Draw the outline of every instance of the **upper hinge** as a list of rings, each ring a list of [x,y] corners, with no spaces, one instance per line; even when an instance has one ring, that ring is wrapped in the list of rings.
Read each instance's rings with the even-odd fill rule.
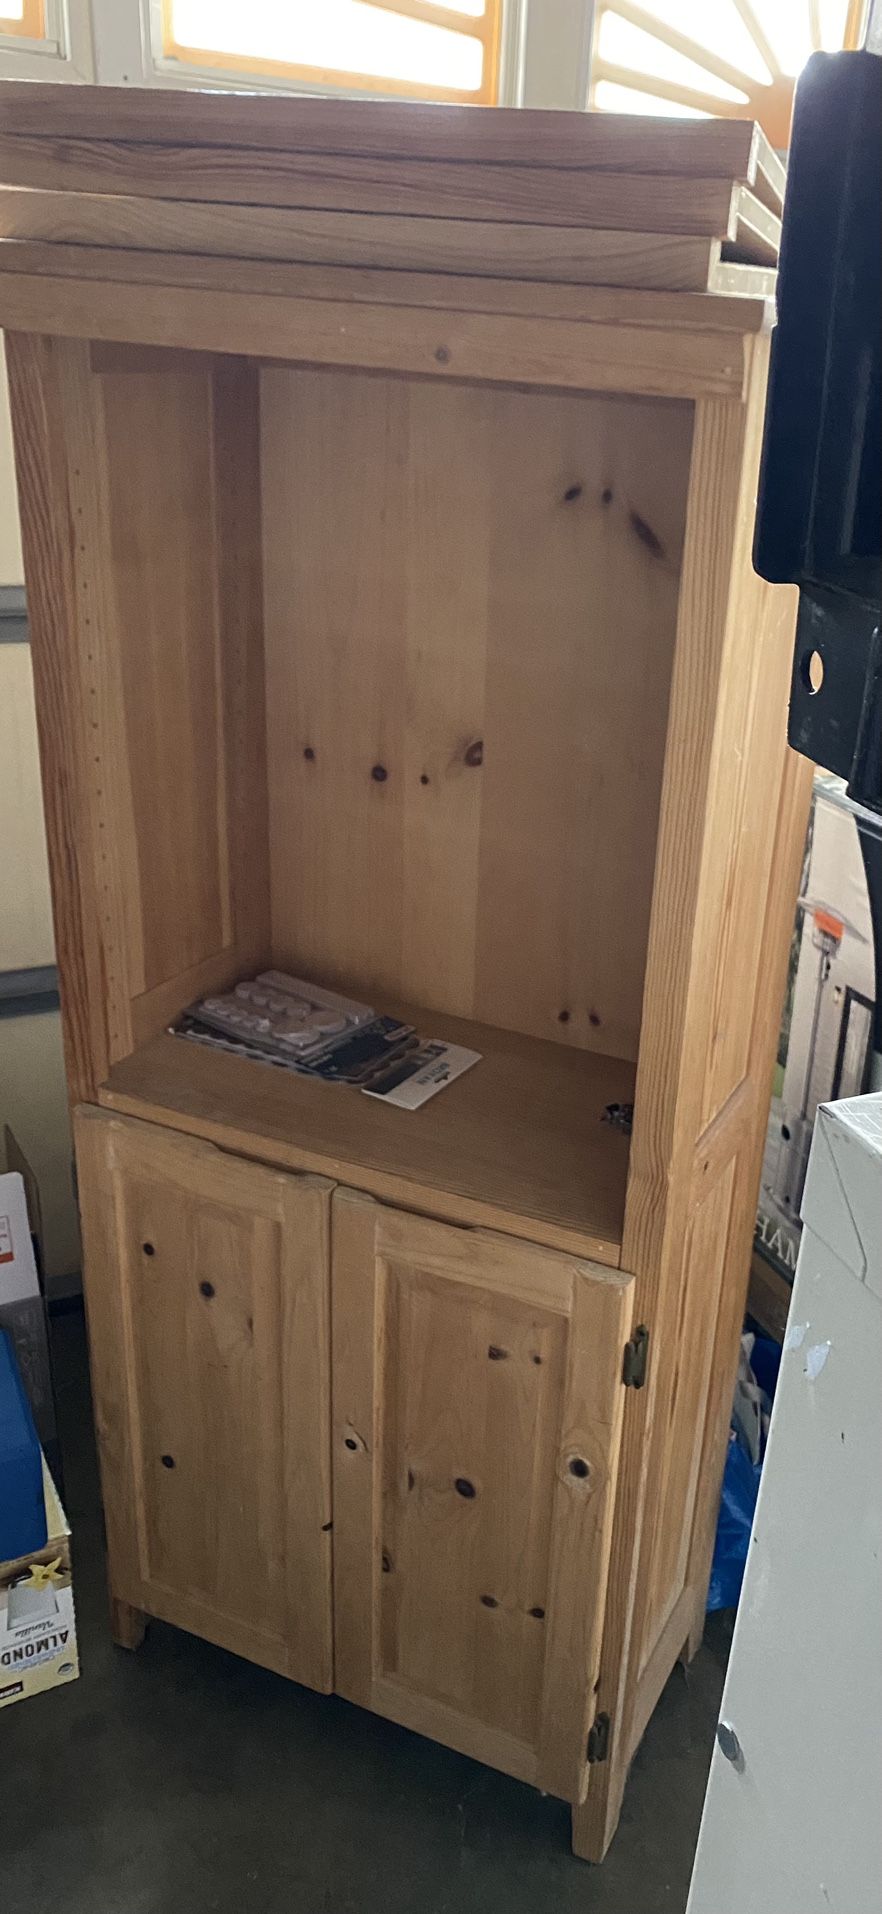
[[[589,1733],[587,1743],[587,1760],[590,1765],[605,1762],[608,1758],[611,1734],[610,1714],[604,1712],[597,1715]]]
[[[622,1378],[624,1385],[638,1389],[644,1386],[647,1373],[650,1332],[644,1325],[640,1325],[625,1346],[622,1373]]]

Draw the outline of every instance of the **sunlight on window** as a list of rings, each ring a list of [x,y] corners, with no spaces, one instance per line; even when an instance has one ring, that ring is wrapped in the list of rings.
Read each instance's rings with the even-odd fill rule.
[[[466,92],[480,90],[483,77],[483,46],[476,37],[365,4],[360,0],[277,0],[254,0],[247,6],[240,0],[175,0],[171,8],[172,39],[182,48],[210,49],[213,53],[281,63],[294,67],[336,71]],[[482,0],[457,0],[456,11],[480,20],[486,11]],[[437,5],[453,7],[453,0],[436,0]]]
[[[691,118],[702,119],[710,116],[699,109],[642,92],[637,89],[600,79],[593,90],[593,103],[598,110],[618,113],[677,118]]]
[[[611,64],[629,69],[636,76],[643,74],[677,82],[684,87],[712,94],[724,101],[747,103],[748,96],[707,71],[694,61],[667,46],[650,34],[610,11],[602,14],[597,43],[600,57]]]
[[[795,80],[814,50],[835,51],[854,39],[860,9],[855,0],[598,0],[589,104],[604,111],[700,117],[737,116],[757,118],[774,144],[783,149],[788,143]]]

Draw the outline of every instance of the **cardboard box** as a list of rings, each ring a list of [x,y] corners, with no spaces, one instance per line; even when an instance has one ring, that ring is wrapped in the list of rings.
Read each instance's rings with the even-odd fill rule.
[[[77,1678],[79,1667],[71,1568],[70,1533],[63,1509],[44,1458],[43,1475],[47,1536],[46,1545],[31,1555],[0,1564],[0,1708]]]

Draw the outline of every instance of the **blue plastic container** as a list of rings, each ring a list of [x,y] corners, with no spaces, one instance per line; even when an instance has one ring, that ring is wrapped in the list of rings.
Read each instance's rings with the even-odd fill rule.
[[[45,1547],[48,1538],[40,1445],[12,1346],[5,1332],[0,1331],[0,1562],[8,1562],[34,1553]]]

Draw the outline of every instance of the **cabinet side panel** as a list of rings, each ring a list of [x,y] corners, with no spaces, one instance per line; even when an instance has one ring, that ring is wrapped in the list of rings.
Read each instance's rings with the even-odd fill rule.
[[[636,1315],[653,1333],[649,1380],[626,1430],[600,1693],[616,1729],[611,1761],[593,1774],[577,1831],[577,1851],[599,1860],[615,1829],[630,1752],[667,1674],[692,1631],[703,1596],[691,1537],[705,1519],[710,1426],[725,1425],[743,1297],[759,1162],[755,1145],[765,1126],[771,1063],[797,878],[792,843],[803,831],[808,783],[797,778],[803,802],[782,814],[778,797],[792,780],[785,731],[794,599],[754,577],[750,551],[768,342],[754,343],[746,405],[709,402],[698,408],[689,507],[622,1260],[637,1275]],[[696,1208],[712,1204],[695,1226],[692,1248],[707,1234],[712,1328],[697,1355],[704,1373],[683,1399],[684,1352],[696,1330],[683,1286],[699,1280],[686,1245]],[[664,1511],[665,1483],[673,1483],[671,1507]],[[655,1530],[663,1515],[671,1529],[662,1539]],[[680,1425],[671,1441],[671,1404]]]
[[[8,351],[53,897],[69,1082],[73,1098],[92,1098],[111,1064],[158,1030],[191,999],[269,957],[265,737],[261,600],[257,371],[223,360],[204,366],[197,356],[119,348],[104,362],[86,342],[10,337]]]
[[[152,989],[225,947],[230,941],[230,904],[221,707],[221,679],[215,598],[211,452],[211,385],[209,373],[140,373],[133,369],[100,376],[108,473],[107,563],[111,569],[116,630],[119,642],[126,756],[136,828],[136,878],[140,902],[140,960],[132,978],[136,995]]]
[[[637,1049],[693,416],[687,403],[548,394],[272,368],[263,372],[263,472],[273,931],[276,959],[355,988],[631,1059]]]
[[[86,766],[88,728],[80,666],[77,599],[73,567],[73,533],[64,414],[65,382],[78,376],[85,349],[80,344],[7,333],[6,348],[28,606],[56,950],[59,970],[66,1067],[72,1099],[92,1097],[107,1071],[111,1055],[106,958],[96,865],[97,830]]]
[[[659,1377],[653,1439],[659,1450],[657,1494],[647,1515],[649,1556],[642,1662],[644,1667],[683,1589],[701,1456],[700,1440],[706,1409],[720,1293],[730,1227],[735,1171],[734,1157],[692,1214],[686,1234],[676,1320],[670,1320],[668,1348],[655,1347],[654,1359],[664,1373]]]
[[[90,1366],[108,1554],[108,1574],[111,1596],[141,1609],[144,1577],[143,1504],[132,1415],[134,1363],[127,1320],[124,1268],[120,1248],[120,1187],[115,1145],[119,1127],[95,1110],[84,1106],[75,1112],[74,1122]]]

